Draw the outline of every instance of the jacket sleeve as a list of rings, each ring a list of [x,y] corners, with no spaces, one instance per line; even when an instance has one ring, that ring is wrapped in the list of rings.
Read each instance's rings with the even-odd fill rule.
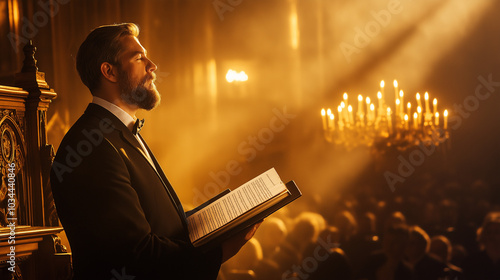
[[[51,177],[54,198],[59,216],[68,236],[73,253],[75,275],[90,275],[95,279],[100,279],[95,275],[103,275],[103,279],[110,279],[126,273],[139,279],[143,277],[153,279],[161,275],[168,275],[176,279],[216,279],[221,261],[221,249],[217,248],[209,252],[201,252],[193,247],[189,241],[153,234],[143,211],[138,195],[132,185],[125,161],[118,149],[105,139],[98,145],[85,146],[83,136],[77,141],[66,141],[73,144],[62,144],[54,162]]]

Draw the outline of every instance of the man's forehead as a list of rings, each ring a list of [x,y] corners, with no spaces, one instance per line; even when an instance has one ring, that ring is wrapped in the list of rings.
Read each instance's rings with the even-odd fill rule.
[[[146,54],[147,50],[141,45],[137,37],[131,36],[125,36],[121,38],[122,48],[122,55],[127,56],[129,56],[134,55],[138,53],[142,53]]]

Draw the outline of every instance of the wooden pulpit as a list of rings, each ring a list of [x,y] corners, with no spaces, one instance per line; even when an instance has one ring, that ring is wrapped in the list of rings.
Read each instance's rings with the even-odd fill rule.
[[[71,275],[71,256],[62,244],[58,235],[63,229],[60,225],[52,196],[49,175],[54,153],[53,146],[47,143],[46,122],[47,112],[50,102],[58,95],[46,83],[44,73],[38,71],[35,58],[36,48],[30,43],[23,48],[25,58],[21,72],[15,75],[15,87],[0,85],[0,173],[0,279],[69,279]]]

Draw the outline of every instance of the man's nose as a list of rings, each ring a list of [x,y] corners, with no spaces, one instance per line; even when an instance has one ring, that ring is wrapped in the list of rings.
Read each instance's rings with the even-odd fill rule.
[[[148,60],[148,64],[147,71],[149,72],[153,72],[157,70],[157,68],[156,64],[154,64],[149,58]]]

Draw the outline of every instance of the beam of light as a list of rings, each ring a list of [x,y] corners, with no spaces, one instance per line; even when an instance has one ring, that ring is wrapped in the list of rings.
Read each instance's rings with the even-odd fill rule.
[[[414,22],[408,22],[407,25],[413,25],[418,27],[412,36],[403,44],[387,59],[380,66],[376,71],[386,71],[390,69],[401,69],[405,78],[405,82],[412,83],[408,86],[417,86],[421,84],[433,70],[436,63],[452,49],[463,41],[470,33],[474,31],[476,26],[483,18],[482,14],[486,13],[490,6],[494,4],[493,1],[481,0],[477,1],[444,1],[435,13],[431,11],[433,3],[429,3],[421,2],[421,7],[419,12],[425,19],[419,22],[417,16],[414,16]],[[410,4],[409,2],[401,14],[411,14],[410,10]],[[404,71],[407,65],[412,65],[413,71]],[[396,36],[398,30],[394,30],[393,36]],[[423,9],[426,5],[429,10]],[[399,29],[405,29],[404,25]],[[393,20],[395,25],[396,18]],[[425,56],[425,60],[421,58]]]
[[[476,31],[477,26],[495,3],[489,0],[467,1],[438,1],[425,0],[417,2],[413,1],[400,1],[403,10],[397,14],[392,14],[390,20],[385,27],[380,25],[380,32],[369,38],[368,43],[358,48],[359,52],[352,55],[350,64],[338,46],[343,42],[355,45],[355,39],[361,36],[356,30],[364,31],[367,24],[377,22],[368,11],[381,11],[386,8],[387,2],[381,0],[369,2],[361,1],[346,2],[342,4],[342,15],[337,9],[339,4],[331,4],[326,16],[326,30],[330,30],[335,36],[333,42],[327,52],[332,62],[324,66],[325,71],[334,73],[328,81],[326,88],[354,83],[361,84],[369,84],[383,77],[381,73],[397,73],[398,77],[404,77],[406,88],[419,88],[434,69],[434,65],[451,50],[469,37],[471,33]],[[368,91],[370,89],[356,88],[356,90]],[[314,69],[315,62],[310,68]]]
[[[296,1],[292,1],[291,6],[291,11],[289,20],[290,22],[290,27],[291,45],[294,50],[298,49],[299,45],[299,38],[300,36],[298,22],[297,7],[297,3]]]
[[[210,113],[210,117],[211,121],[210,124],[214,129],[217,125],[217,67],[215,59],[210,59],[207,63],[206,68],[207,66],[207,88],[209,95],[210,100],[209,101],[211,109],[209,113]]]
[[[8,19],[9,17],[10,30],[12,31],[17,30],[19,29],[20,21],[20,12],[19,7],[18,0],[9,0],[8,3],[9,15]]]

